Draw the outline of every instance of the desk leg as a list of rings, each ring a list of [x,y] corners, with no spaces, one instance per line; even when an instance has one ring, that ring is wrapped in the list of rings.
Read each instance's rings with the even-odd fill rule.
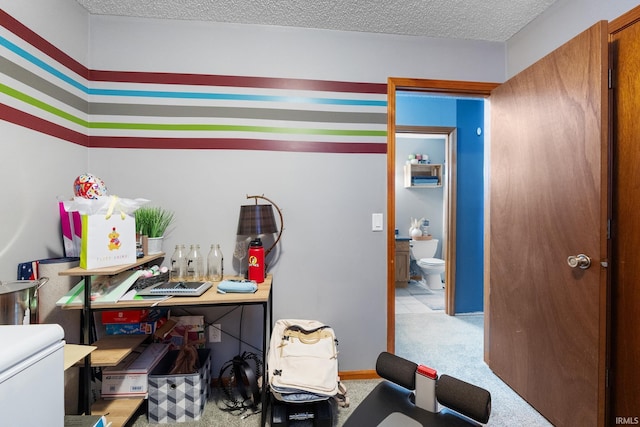
[[[267,301],[267,303],[263,305],[263,341],[262,345],[263,351],[263,382],[262,386],[261,399],[261,426],[263,427],[266,425],[266,421],[268,408],[268,398],[267,400],[268,393],[267,370],[267,332],[269,328],[269,315],[267,310],[269,305]]]
[[[263,306],[263,372],[263,383],[261,401],[261,426],[263,427],[266,425],[267,413],[269,409],[269,402],[270,402],[268,390],[268,378],[267,355],[268,350],[267,346],[270,341],[272,329],[272,318],[273,314],[272,303],[272,295],[273,283],[267,301]]]
[[[91,307],[91,276],[84,276],[84,302],[82,310],[81,333],[81,343],[87,345],[91,345],[91,333],[93,322],[93,317]],[[81,399],[82,405],[81,413],[87,415],[91,415],[91,397],[92,393],[91,388],[91,377],[92,373],[91,366],[91,354],[85,356],[81,377],[82,385],[81,389],[82,391]]]

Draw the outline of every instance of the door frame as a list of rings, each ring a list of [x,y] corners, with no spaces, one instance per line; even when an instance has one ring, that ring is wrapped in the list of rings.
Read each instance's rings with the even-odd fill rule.
[[[387,84],[387,178],[387,351],[395,354],[395,226],[396,222],[395,213],[395,174],[396,140],[395,136],[397,131],[396,120],[396,91],[400,90],[421,92],[449,96],[458,96],[488,98],[495,87],[500,85],[496,83],[438,80],[389,77]],[[453,315],[454,290],[447,290],[450,292],[448,302],[451,307],[447,306],[447,314]],[[449,213],[451,221],[449,227],[455,227],[455,215],[451,218],[451,209],[455,214],[455,205],[454,200],[450,200],[451,206]],[[486,296],[488,284],[485,279],[485,312],[489,309]],[[444,262],[454,263],[455,259],[450,259],[446,257]],[[485,230],[489,217],[485,216]],[[486,262],[485,258],[485,277],[487,277]],[[487,321],[488,316],[485,316],[485,329]],[[485,242],[488,236],[485,231]],[[485,333],[485,343],[487,338]]]
[[[451,261],[456,259],[456,203],[455,205],[457,184],[456,176],[457,154],[457,127],[425,126],[414,126],[396,125],[396,134],[439,135],[445,139],[445,172],[442,178],[444,189],[443,197],[444,213],[443,224],[442,253],[445,263],[445,314],[454,315],[455,311],[455,263]]]
[[[634,286],[629,286],[633,279],[632,275],[626,274],[627,281],[619,279],[616,274],[624,262],[624,256],[620,254],[619,229],[620,212],[615,208],[615,199],[614,190],[619,179],[620,170],[614,169],[616,150],[618,144],[616,106],[616,97],[615,92],[619,89],[615,83],[617,76],[617,50],[614,43],[617,34],[634,25],[639,25],[640,19],[640,5],[624,14],[608,22],[609,44],[609,68],[612,73],[613,84],[609,91],[609,121],[610,125],[609,134],[610,157],[609,170],[610,175],[609,184],[610,203],[608,207],[613,223],[612,237],[609,241],[608,250],[611,268],[607,269],[608,277],[607,297],[610,303],[606,315],[608,324],[604,326],[608,339],[607,351],[605,355],[607,362],[607,377],[604,401],[605,423],[610,422],[621,416],[628,416],[624,409],[636,403],[634,396],[626,393],[625,385],[620,383],[620,378],[624,373],[633,372],[636,365],[634,361],[620,357],[624,353],[629,353],[628,349],[639,343],[625,336],[625,325],[636,320],[632,311],[620,310],[620,301],[631,300],[638,294]],[[632,384],[640,375],[636,374],[626,378],[626,384]],[[615,292],[613,292],[614,279],[616,285]]]

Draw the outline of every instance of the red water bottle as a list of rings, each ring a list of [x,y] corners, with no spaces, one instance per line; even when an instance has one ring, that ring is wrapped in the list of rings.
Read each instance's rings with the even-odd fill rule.
[[[257,283],[263,283],[265,276],[264,253],[264,249],[260,238],[256,238],[250,242],[248,253],[248,279]]]

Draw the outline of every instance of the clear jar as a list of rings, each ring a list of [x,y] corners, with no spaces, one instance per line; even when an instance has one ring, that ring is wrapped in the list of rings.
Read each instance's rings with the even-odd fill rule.
[[[204,281],[206,277],[204,257],[202,255],[199,244],[192,244],[190,250],[189,254],[187,257],[187,281]]]
[[[212,244],[210,251],[207,258],[207,279],[210,281],[221,281],[223,277],[223,255],[220,249],[220,244]]]
[[[184,281],[187,275],[187,255],[185,249],[185,244],[177,245],[176,244],[174,252],[171,258],[170,278],[169,280],[173,282]]]
[[[420,226],[421,231],[423,236],[428,236],[429,234],[429,220],[423,219],[423,220]]]

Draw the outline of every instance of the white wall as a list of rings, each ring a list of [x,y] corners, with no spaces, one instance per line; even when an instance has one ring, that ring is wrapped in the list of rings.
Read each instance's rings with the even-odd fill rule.
[[[27,261],[62,256],[63,252],[57,207],[57,196],[73,196],[73,179],[69,180],[66,171],[85,170],[88,149],[52,138],[0,120],[0,199],[3,205],[0,228],[0,281],[6,282],[16,279],[17,263]],[[82,63],[86,63],[88,52],[88,18],[84,9],[76,1],[60,0],[36,0],[22,1],[0,0],[0,8]]]
[[[386,349],[386,234],[371,232],[371,213],[386,211],[386,155],[320,154],[256,151],[235,151],[87,149],[0,121],[1,179],[0,196],[6,201],[1,229],[0,280],[13,280],[18,262],[63,255],[55,205],[57,196],[72,196],[72,180],[82,172],[91,172],[106,180],[110,193],[128,197],[145,197],[176,211],[178,221],[164,248],[169,254],[176,243],[221,243],[225,258],[225,270],[232,270],[231,256],[238,211],[247,194],[262,194],[274,200],[283,210],[285,227],[279,261],[274,267],[274,317],[300,317],[317,319],[333,325],[340,339],[341,371],[373,369],[378,352]],[[106,17],[87,17],[73,0],[0,0],[1,7],[89,68],[119,71],[177,72],[386,83],[388,76],[479,81],[502,81],[504,77],[504,44],[343,32]],[[256,335],[255,320],[260,316],[252,310],[245,317],[248,338]],[[223,361],[238,353],[235,347],[220,352]],[[238,319],[223,320],[223,327],[234,327]]]
[[[373,369],[378,353],[386,348],[386,234],[371,232],[371,213],[386,212],[386,155],[322,154],[227,151],[173,151],[103,150],[91,149],[89,170],[105,180],[113,191],[149,198],[175,210],[179,219],[178,227],[167,243],[170,251],[176,243],[221,243],[225,259],[225,269],[229,272],[239,208],[247,194],[262,194],[274,200],[283,210],[285,226],[279,260],[274,269],[274,318],[316,318],[333,326],[340,340],[340,370]],[[389,76],[486,81],[502,81],[503,44],[311,30],[93,16],[91,20],[91,65],[92,69],[177,72],[279,77],[385,83]]]
[[[601,20],[611,21],[640,4],[639,0],[619,0],[613,1],[591,0],[559,0],[546,11],[510,39],[507,43],[507,77],[513,76],[580,33]]]
[[[147,19],[100,16],[93,16],[91,20],[91,52],[90,67],[94,69],[180,72],[248,76],[292,78],[385,83],[390,76],[438,79],[499,82],[504,80],[504,44],[500,43],[335,31],[281,27]]]
[[[24,0],[20,1],[10,0],[0,0],[0,7],[7,13],[37,33],[46,40],[51,43],[82,64],[87,65],[88,50],[89,21],[86,10],[75,1],[63,0]]]
[[[73,194],[72,181],[65,177],[64,170],[75,170],[86,165],[87,157],[86,148],[55,140],[45,135],[29,131],[0,121],[0,192],[3,202],[2,224],[0,228],[0,282],[16,280],[17,263],[39,259],[63,256],[57,200],[58,196],[68,197]]]

